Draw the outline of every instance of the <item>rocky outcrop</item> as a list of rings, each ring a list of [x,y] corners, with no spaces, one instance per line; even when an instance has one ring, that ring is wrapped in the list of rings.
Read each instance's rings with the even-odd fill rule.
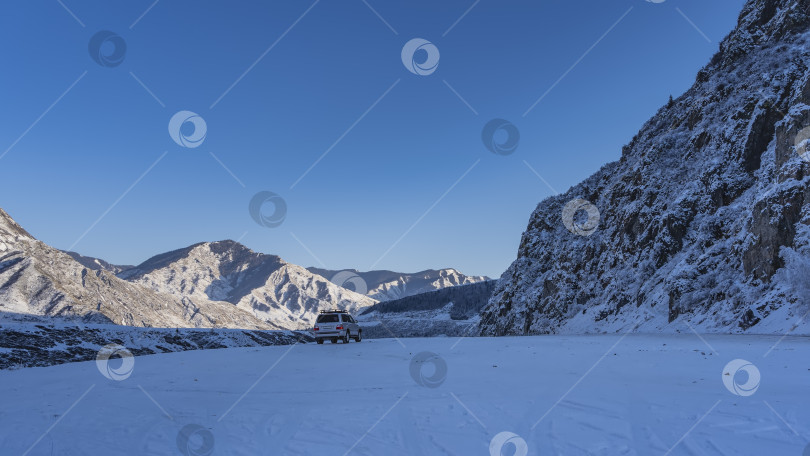
[[[719,52],[698,74],[694,86],[651,118],[622,152],[622,156],[564,194],[542,201],[533,213],[521,241],[517,259],[502,276],[492,298],[482,314],[481,334],[509,334],[676,330],[688,324],[706,331],[782,332],[808,309],[791,268],[803,268],[810,206],[810,164],[795,152],[798,133],[810,126],[810,0],[748,0],[735,30],[721,43]],[[598,228],[587,237],[566,228],[562,209],[576,198],[588,201],[599,210]],[[572,225],[582,224],[585,211],[578,211]]]

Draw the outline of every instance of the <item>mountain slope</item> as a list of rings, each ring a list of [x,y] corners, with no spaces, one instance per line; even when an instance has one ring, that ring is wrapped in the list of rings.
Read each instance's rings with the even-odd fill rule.
[[[114,274],[118,274],[128,269],[130,269],[134,266],[128,265],[115,265],[107,262],[107,261],[97,258],[84,256],[78,253],[69,251],[62,251],[70,256],[76,261],[85,267],[92,270],[103,270],[108,271]]]
[[[0,312],[8,314],[25,314],[83,320],[89,322],[152,327],[224,327],[254,329],[272,329],[276,327],[259,320],[227,303],[168,296],[122,280],[107,271],[87,269],[66,254],[35,239],[21,227],[4,211],[0,208]]]
[[[351,281],[351,275],[360,277],[367,290],[366,294],[376,300],[383,301],[398,299],[450,287],[481,282],[489,279],[483,276],[467,276],[452,268],[436,270],[427,270],[414,273],[401,273],[384,270],[361,272],[353,269],[340,271],[323,269],[311,267],[309,271],[337,282],[346,281],[337,285],[342,286],[355,286]]]
[[[364,310],[357,318],[363,329],[365,338],[411,337],[450,336],[469,336],[474,334],[479,321],[479,313],[487,303],[497,282],[493,279],[487,281],[451,287],[389,301],[381,302]]]
[[[189,299],[226,301],[264,321],[289,329],[310,327],[319,310],[327,308],[339,308],[353,311],[377,303],[374,299],[338,286],[300,266],[288,263],[277,256],[257,253],[234,241],[201,243],[153,257],[142,264],[121,273],[119,277],[159,292]]]
[[[481,309],[488,301],[496,284],[495,280],[490,280],[482,282],[447,288],[421,294],[379,303],[364,310],[361,315],[378,314],[395,314],[405,312],[439,310],[450,304],[452,309],[450,314],[453,318],[464,319],[478,315]]]
[[[741,14],[737,28],[721,43],[719,52],[699,73],[693,87],[650,119],[623,152],[620,161],[609,164],[564,194],[544,200],[536,208],[523,235],[516,260],[502,276],[490,302],[482,314],[481,333],[498,335],[509,334],[676,330],[688,330],[686,324],[705,331],[773,333],[788,330],[810,307],[806,273],[810,268],[810,164],[796,153],[796,143],[806,138],[810,121],[810,0],[748,0]],[[566,206],[577,198],[592,203],[599,213],[591,210],[588,223],[582,200]],[[576,211],[568,230],[563,216]]]

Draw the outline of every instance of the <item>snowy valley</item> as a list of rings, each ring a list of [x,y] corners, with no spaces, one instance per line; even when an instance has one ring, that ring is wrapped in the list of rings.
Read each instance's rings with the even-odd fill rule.
[[[810,456],[810,139],[810,0],[746,0],[737,24],[688,90],[659,109],[621,151],[621,157],[561,194],[528,202],[533,208],[510,267],[498,278],[465,274],[449,265],[480,264],[472,246],[488,240],[461,231],[490,214],[433,213],[434,238],[418,248],[469,249],[467,263],[443,263],[415,273],[305,267],[231,240],[197,243],[156,255],[137,265],[123,265],[58,249],[37,239],[0,208],[0,387],[5,393],[0,413],[0,453],[26,456],[143,455],[459,455],[526,456],[769,455]],[[389,242],[385,226],[402,236],[389,249],[407,250],[418,225],[458,184],[484,188],[488,181],[461,184],[464,174],[409,228],[393,223],[402,194],[382,205],[351,200],[380,226],[364,226],[369,245]],[[342,242],[352,215],[337,203],[317,215],[333,244]],[[291,202],[310,191],[321,209],[335,179],[315,172]],[[402,49],[408,74],[401,88],[436,70],[405,58],[405,51],[415,42],[427,54],[438,46],[416,38]],[[271,220],[251,203],[251,221],[273,229],[287,217],[284,199]],[[449,90],[479,116],[445,78],[435,86]],[[383,16],[364,0],[358,7],[372,19]],[[479,204],[512,204],[504,199],[479,200],[458,194]],[[219,166],[246,189],[246,185],[211,152]],[[381,101],[381,97],[345,132],[344,137]],[[368,173],[382,173],[376,154]],[[334,172],[348,186],[355,174]],[[411,134],[411,118],[396,125]],[[341,264],[361,263],[340,253]],[[677,6],[678,17],[698,28]],[[398,166],[427,166],[416,159]],[[243,163],[232,166],[248,176]],[[331,251],[347,252],[358,243]]]

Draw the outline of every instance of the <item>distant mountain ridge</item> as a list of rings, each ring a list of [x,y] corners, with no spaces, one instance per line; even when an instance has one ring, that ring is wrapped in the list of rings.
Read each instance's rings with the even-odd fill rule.
[[[326,277],[285,261],[278,256],[255,252],[235,241],[204,242],[157,255],[136,266],[121,266],[74,252],[61,252],[35,239],[0,209],[0,311],[8,315],[30,315],[82,320],[88,322],[154,327],[217,327],[255,329],[299,329],[311,327],[319,310],[337,308],[356,312],[377,303],[376,299],[330,282]],[[479,281],[480,277],[468,277],[453,269],[423,271],[416,274],[402,274],[386,271],[360,273],[371,280],[373,294],[378,295],[383,292],[414,293]],[[320,270],[332,278],[336,271]]]
[[[381,302],[365,309],[360,315],[368,315],[373,313],[384,314],[394,314],[406,312],[437,310],[451,304],[451,310],[449,314],[453,319],[465,319],[475,317],[489,300],[497,282],[493,279],[481,282],[446,288],[389,301]]]
[[[364,335],[369,338],[406,337],[456,336],[468,336],[473,335],[480,319],[479,314],[491,296],[496,284],[495,279],[481,282],[446,288],[389,301],[381,302],[365,309],[357,318],[364,326]]]
[[[77,262],[72,257],[37,240],[16,223],[6,212],[0,209],[0,313],[11,315],[29,315],[55,317],[61,320],[79,320],[84,322],[149,327],[188,327],[197,328],[222,327],[252,329],[277,329],[276,325],[260,320],[228,303],[165,294],[122,280],[106,270],[91,270]]]
[[[366,295],[378,301],[388,301],[455,286],[471,284],[489,280],[486,276],[470,276],[460,273],[457,269],[449,268],[435,270],[431,269],[413,273],[403,273],[385,270],[379,270],[363,272],[354,269],[342,270],[332,270],[310,267],[309,271],[333,281],[336,277],[344,280],[347,276],[346,272],[353,274],[362,279],[367,289]],[[353,284],[347,283],[341,286],[356,286]]]
[[[131,265],[115,265],[98,258],[84,256],[76,252],[66,251],[62,251],[70,256],[79,263],[88,268],[94,270],[103,270],[108,271],[114,274],[118,274],[126,270],[135,267]]]
[[[218,300],[228,302],[260,319],[288,329],[296,329],[311,326],[320,309],[337,308],[353,311],[375,304],[377,300],[338,286],[302,267],[287,262],[275,255],[257,253],[236,242],[228,240],[216,242],[205,242],[155,256],[141,264],[120,273],[120,278],[142,285],[156,291],[186,298]]]
[[[413,273],[406,273],[384,270],[361,272],[355,269],[333,270],[311,267],[306,269],[313,274],[323,277],[337,285],[352,291],[357,291],[355,283],[351,280],[339,281],[355,276],[362,279],[363,288],[368,291],[364,294],[376,301],[388,301],[451,287],[483,282],[491,279],[485,276],[468,276],[453,268],[437,269],[430,269]],[[242,245],[229,240],[210,243],[198,243],[188,247],[156,255],[137,266],[114,265],[102,259],[84,256],[74,252],[65,252],[90,269],[114,272],[118,277],[128,280],[135,280],[142,275],[142,271],[164,267],[202,245],[209,244],[221,251],[230,248],[250,250]],[[287,264],[277,256],[252,252],[256,257],[253,261],[283,264]],[[234,266],[224,265],[225,276],[233,273]],[[227,296],[214,294],[208,296],[232,302]],[[172,289],[171,293],[178,291]]]

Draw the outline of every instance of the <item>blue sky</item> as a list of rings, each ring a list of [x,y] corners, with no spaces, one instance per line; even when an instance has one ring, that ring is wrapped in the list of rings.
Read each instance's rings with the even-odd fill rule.
[[[452,266],[468,274],[500,275],[513,259],[532,209],[553,191],[528,167],[527,163],[560,193],[620,156],[621,148],[663,103],[686,90],[736,22],[743,0],[668,0],[658,5],[644,0],[522,1],[369,1],[199,2],[181,0],[92,2],[35,0],[1,5],[0,28],[4,69],[0,77],[0,205],[35,236],[49,244],[122,264],[137,264],[155,254],[202,241],[237,239],[255,250],[279,255],[296,264],[331,268],[388,269],[407,272]],[[197,113],[207,124],[207,136],[198,148],[182,148],[168,135],[169,118],[183,109]],[[431,41],[441,53],[438,68],[430,75],[411,74],[401,61],[401,48],[414,37]],[[520,146],[510,155],[494,155],[482,144],[481,130],[493,117],[509,120],[520,132]],[[261,191],[275,192],[285,200],[288,214],[281,225],[270,229],[255,222],[247,209],[252,196]],[[99,65],[90,56],[87,43],[102,29],[119,35],[127,45],[123,62],[113,68]]]

